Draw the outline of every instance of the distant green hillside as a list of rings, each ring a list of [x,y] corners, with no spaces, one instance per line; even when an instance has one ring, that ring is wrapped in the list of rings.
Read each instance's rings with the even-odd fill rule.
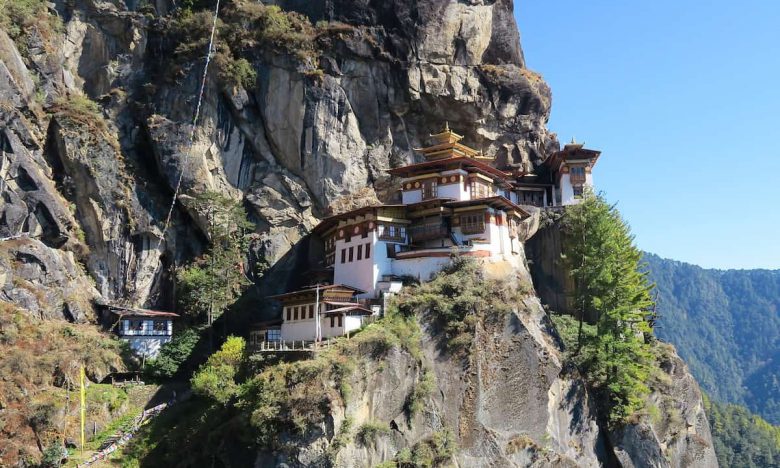
[[[657,335],[675,345],[701,385],[715,400],[742,404],[774,424],[780,424],[780,270],[708,270],[697,266],[646,254],[645,258],[653,281],[657,284],[659,321]]]
[[[705,407],[710,423],[715,448],[719,463],[721,467],[755,467],[767,468],[780,466],[780,427],[770,425],[767,421],[751,413],[742,406],[714,402],[705,396]]]

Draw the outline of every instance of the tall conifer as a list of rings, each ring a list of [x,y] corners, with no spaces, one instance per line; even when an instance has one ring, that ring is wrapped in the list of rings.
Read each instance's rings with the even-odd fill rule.
[[[577,353],[586,347],[588,357],[585,366],[588,378],[603,394],[610,409],[610,422],[621,423],[644,406],[644,399],[649,391],[645,383],[653,364],[653,359],[645,339],[653,333],[647,321],[653,304],[650,294],[652,287],[640,269],[641,253],[634,244],[630,229],[614,206],[608,204],[600,195],[586,193],[581,203],[567,208],[563,223],[565,235],[564,256],[573,280],[573,304],[581,327],[585,320],[595,321],[597,333],[587,339],[579,332]]]

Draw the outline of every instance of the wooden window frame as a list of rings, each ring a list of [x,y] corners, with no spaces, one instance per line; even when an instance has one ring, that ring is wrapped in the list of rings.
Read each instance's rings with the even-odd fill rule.
[[[479,213],[475,214],[460,214],[460,224],[461,232],[465,235],[481,234],[485,232],[485,217],[483,213]]]
[[[422,182],[421,187],[421,196],[422,200],[428,200],[437,198],[438,192],[438,186],[437,179],[429,179]]]

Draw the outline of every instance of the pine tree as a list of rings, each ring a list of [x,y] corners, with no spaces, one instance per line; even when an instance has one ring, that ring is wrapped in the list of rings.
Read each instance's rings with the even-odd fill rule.
[[[587,352],[587,358],[583,364],[589,381],[602,393],[610,410],[610,423],[618,424],[642,408],[649,390],[644,383],[654,365],[649,345],[644,340],[653,334],[648,322],[653,304],[650,294],[652,287],[640,269],[641,252],[635,247],[630,229],[614,206],[609,205],[600,195],[586,193],[581,203],[567,208],[564,220],[564,257],[574,281],[573,301],[579,322],[577,355],[583,347]],[[581,331],[586,317],[595,317],[596,334],[586,338]]]
[[[247,232],[251,225],[247,220],[245,211],[239,202],[215,192],[205,192],[194,199],[193,207],[206,221],[209,246],[206,252],[189,265],[178,272],[177,277],[181,291],[179,301],[188,315],[204,319],[209,326],[234,302],[249,283],[244,273],[244,258],[247,246]]]

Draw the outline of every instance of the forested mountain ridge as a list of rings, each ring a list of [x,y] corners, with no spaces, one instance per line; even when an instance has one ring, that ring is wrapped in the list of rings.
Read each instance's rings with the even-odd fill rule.
[[[656,283],[659,318],[657,332],[660,337],[674,344],[705,391],[718,401],[742,404],[775,425],[780,423],[780,383],[778,379],[780,364],[780,270],[712,270],[681,262],[665,259],[652,254],[644,254],[651,280]]]
[[[739,405],[719,403],[711,400],[705,396],[704,402],[712,432],[713,442],[720,466],[725,467],[756,467],[767,468],[780,466],[780,427],[773,426],[759,416],[752,414],[745,408]]]

